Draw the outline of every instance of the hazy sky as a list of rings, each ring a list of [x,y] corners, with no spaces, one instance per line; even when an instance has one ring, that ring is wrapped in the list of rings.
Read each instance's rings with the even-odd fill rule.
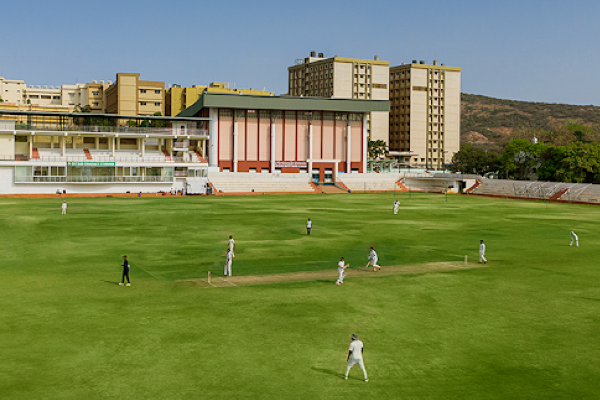
[[[462,92],[516,100],[599,105],[600,73],[600,1],[427,1],[329,0],[275,1],[157,1],[153,0],[139,1],[25,1],[7,0],[1,5],[0,76],[24,80],[29,85],[55,85],[96,80],[114,80],[117,72],[140,72],[142,79],[164,81],[168,84],[190,85],[221,81],[240,87],[266,88],[279,94],[287,92],[287,67],[313,50],[331,56],[371,58],[375,55],[396,65],[416,59],[431,63],[434,58],[447,65],[462,67]]]

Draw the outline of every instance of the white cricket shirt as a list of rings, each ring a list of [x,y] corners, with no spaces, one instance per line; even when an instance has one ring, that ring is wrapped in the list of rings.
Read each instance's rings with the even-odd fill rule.
[[[377,253],[373,250],[371,250],[370,255],[370,259],[378,258]]]
[[[307,225],[306,225],[308,229],[309,227],[309,230],[312,226],[312,221],[308,220],[310,221],[307,221]]]
[[[229,249],[232,250],[233,250],[234,246],[234,242],[235,243],[233,239],[229,239]]]
[[[486,247],[485,244],[481,243],[479,247],[479,254],[485,254]]]
[[[362,358],[363,342],[359,340],[353,340],[349,347],[349,351],[353,352],[351,357],[355,360],[362,360]]]

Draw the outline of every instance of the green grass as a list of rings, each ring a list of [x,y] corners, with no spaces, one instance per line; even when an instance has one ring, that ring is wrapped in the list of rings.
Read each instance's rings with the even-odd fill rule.
[[[426,195],[400,196],[401,214],[392,215],[393,194],[293,195],[173,199],[70,199],[68,216],[60,216],[60,200],[0,199],[0,398],[63,398],[332,398],[597,398],[599,369],[600,331],[599,207],[454,196]],[[382,265],[462,260],[467,253],[471,262],[476,261],[479,238],[487,241],[489,268],[451,272],[348,279],[343,286],[334,286],[336,263],[342,255],[352,266],[365,265],[369,245],[377,247]],[[236,239],[235,275],[330,269],[332,280],[234,288],[194,289],[177,285],[174,280],[206,276],[206,271],[221,272],[228,235]],[[357,366],[348,381],[343,380],[349,333],[357,333],[365,341],[365,362],[371,382],[363,383]],[[123,253],[131,259],[133,287],[118,287]],[[568,247],[570,229],[580,234],[580,248]],[[308,216],[314,221],[312,235],[307,238],[304,227]]]

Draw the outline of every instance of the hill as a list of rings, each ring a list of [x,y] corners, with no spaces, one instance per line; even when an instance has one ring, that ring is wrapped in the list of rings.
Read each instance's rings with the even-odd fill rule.
[[[583,106],[563,104],[530,102],[498,99],[490,97],[463,93],[461,101],[461,142],[469,142],[479,147],[490,149],[499,149],[511,136],[515,129],[522,127],[549,130],[558,125],[568,123],[575,123],[591,127],[598,132],[600,125],[600,107],[591,105]]]

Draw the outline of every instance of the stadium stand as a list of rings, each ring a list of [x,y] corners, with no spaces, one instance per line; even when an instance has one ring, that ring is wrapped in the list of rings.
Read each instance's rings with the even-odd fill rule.
[[[363,174],[354,173],[350,174],[340,174],[337,180],[341,182],[352,192],[386,191],[403,191],[403,188],[396,183],[405,175],[402,173],[385,173],[379,174],[373,173]]]
[[[495,179],[481,179],[481,183],[472,190],[472,194],[505,197],[529,199],[552,200],[567,202],[595,203],[600,204],[600,185],[586,184],[549,182],[529,181],[519,181]]]
[[[209,175],[209,182],[213,187],[216,193],[313,193],[317,193],[310,183],[310,175],[307,173],[263,174],[223,172],[211,172]]]

